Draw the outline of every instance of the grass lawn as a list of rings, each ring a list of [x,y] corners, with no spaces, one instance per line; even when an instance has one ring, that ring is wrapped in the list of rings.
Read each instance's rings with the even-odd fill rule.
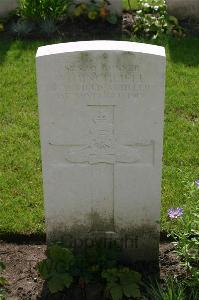
[[[44,229],[44,217],[41,170],[38,115],[35,70],[35,55],[37,47],[47,42],[41,41],[15,41],[0,39],[0,115],[1,119],[0,138],[0,216],[0,233],[42,233]],[[199,140],[199,55],[199,38],[186,38],[181,40],[169,39],[160,42],[167,49],[167,74],[164,143],[164,157],[162,191],[162,219],[161,226],[163,230],[168,230],[171,224],[167,218],[166,213],[169,207],[185,206],[185,211],[195,207],[194,199],[189,198],[189,185],[199,177],[199,158],[198,154]]]

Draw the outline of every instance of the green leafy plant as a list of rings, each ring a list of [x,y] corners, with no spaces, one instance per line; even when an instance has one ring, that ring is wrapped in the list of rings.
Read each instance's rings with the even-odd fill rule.
[[[57,245],[53,245],[48,248],[46,253],[47,257],[48,258],[44,260],[38,264],[38,270],[42,278],[47,281],[48,287],[51,293],[55,293],[64,290],[64,288],[69,288],[73,281],[73,277],[71,275],[71,269],[74,263],[74,257],[71,251],[70,250]]]
[[[10,27],[11,32],[14,36],[15,35],[19,37],[25,37],[31,34],[35,27],[33,23],[27,20],[18,20],[17,22],[13,22]]]
[[[145,295],[144,294],[142,299],[145,300],[197,300],[199,296],[199,292],[197,288],[193,288],[190,292],[187,288],[184,281],[178,281],[177,279],[170,276],[164,283],[160,284],[160,283],[156,281],[156,282],[151,281],[151,282],[144,285],[146,290]]]
[[[2,276],[1,275],[2,271],[5,269],[5,265],[4,263],[0,261],[0,300],[4,300],[6,299],[5,296],[5,292],[4,287],[7,282],[7,280]]]
[[[181,36],[184,34],[183,30],[179,25],[178,20],[173,16],[168,15],[165,1],[155,0],[151,0],[150,2],[146,0],[138,0],[139,10],[136,11],[135,21],[133,27],[133,33],[137,36],[142,36],[151,37],[155,39],[162,34],[165,33],[167,34],[172,33],[176,35]]]
[[[169,277],[165,284],[164,288],[161,286],[159,282],[152,282],[146,286],[146,297],[144,296],[143,298],[147,300],[185,300],[185,292],[182,284],[177,283],[173,278]]]
[[[82,279],[80,280],[86,283],[97,281],[101,280],[101,274],[103,270],[110,268],[116,267],[118,260],[120,249],[117,245],[113,245],[109,248],[110,247],[104,247],[99,240],[99,244],[98,241],[95,246],[84,250],[82,254],[77,254],[75,257],[75,263],[73,267],[73,275]]]
[[[103,0],[99,2],[94,0],[89,1],[91,2],[86,3],[74,4],[73,6],[72,13],[71,13],[73,17],[81,17],[79,16],[85,17],[92,21],[95,21],[99,19],[109,22],[111,24],[116,24],[118,20],[118,19],[117,15],[111,12],[109,8],[110,2],[107,0]]]
[[[41,32],[49,37],[50,36],[56,32],[57,31],[57,27],[55,23],[52,19],[45,19],[47,20],[43,20],[40,24],[40,28]]]
[[[63,16],[67,14],[68,9],[71,3],[71,0],[20,0],[20,5],[18,11],[19,16],[23,19],[30,20],[34,22],[39,22],[42,20],[46,20],[51,19],[55,22],[58,22]]]
[[[103,287],[105,281],[107,282],[106,293],[111,296],[113,300],[123,299],[119,296],[124,295],[127,299],[131,297],[138,298],[140,297],[139,285],[141,281],[141,275],[138,273],[127,268],[117,267],[119,250],[119,247],[113,246],[109,248],[104,247],[99,244],[98,245],[88,249],[84,249],[83,254],[79,254],[73,255],[71,251],[59,245],[54,245],[49,247],[46,253],[48,258],[38,264],[38,270],[42,278],[47,281],[48,287],[51,293],[55,293],[63,291],[65,289],[70,287],[72,283],[76,283],[84,291],[87,285],[98,282]]]
[[[111,12],[109,8],[110,4],[108,0],[96,1],[92,0],[87,3],[76,3],[72,0],[20,0],[20,4],[18,10],[19,20],[13,23],[11,27],[13,34],[21,37],[26,36],[30,34],[35,32],[35,28],[39,28],[41,33],[49,37],[50,36],[57,31],[58,26],[69,17],[71,18],[82,17],[86,18],[92,21],[99,20],[107,21],[112,24],[116,24],[118,20],[117,15]]]
[[[141,275],[138,273],[129,269],[130,268],[111,268],[113,269],[109,269],[102,272],[102,278],[104,278],[105,279],[107,284],[106,289],[108,295],[110,295],[112,300],[121,300],[125,297],[128,299],[136,298],[137,299],[141,298],[140,287],[141,279]]]
[[[4,23],[2,19],[0,19],[0,32],[3,32],[4,30]]]
[[[195,206],[194,210],[187,209],[185,205],[183,216],[177,217],[171,220],[183,229],[181,231],[173,229],[170,235],[175,239],[176,251],[178,255],[182,258],[182,264],[186,267],[187,273],[187,281],[188,285],[195,286],[199,286],[199,268],[198,270],[199,262],[199,201],[198,196],[199,192],[198,183],[192,183],[187,185],[190,187],[186,194],[189,200],[189,201],[193,201],[192,198],[194,199]]]
[[[183,265],[185,266],[188,272],[188,283],[194,286],[195,286],[199,285],[199,268],[198,270],[199,262],[199,201],[197,201],[196,204],[196,208],[195,212],[192,212],[189,217],[186,218],[186,215],[181,221],[182,228],[184,228],[184,232],[179,232],[177,233],[173,232],[173,236],[176,240],[176,250],[177,254],[181,256]],[[191,221],[190,216],[192,216],[192,220]],[[191,226],[190,230],[186,230],[190,228]],[[190,274],[192,276],[189,276],[189,272]]]

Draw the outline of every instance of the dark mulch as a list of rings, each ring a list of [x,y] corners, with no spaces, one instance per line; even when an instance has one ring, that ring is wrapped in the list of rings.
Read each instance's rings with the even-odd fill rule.
[[[52,297],[47,295],[47,291],[44,282],[39,276],[36,267],[37,263],[45,258],[46,244],[21,244],[9,243],[2,241],[0,244],[0,259],[7,265],[3,275],[5,276],[9,283],[6,287],[7,297],[8,300],[18,300],[25,299],[23,300],[59,299],[72,300],[79,299],[77,300],[86,299],[93,299],[97,300],[100,294],[101,287],[96,285],[93,287],[88,287],[87,291],[87,298],[82,297],[82,291],[77,288],[73,289],[72,294],[67,296],[59,295]],[[169,275],[174,275],[178,278],[182,278],[186,275],[184,269],[181,267],[179,259],[172,251],[174,248],[172,243],[166,242],[160,244],[160,278],[163,282]],[[102,300],[101,296],[98,300]]]

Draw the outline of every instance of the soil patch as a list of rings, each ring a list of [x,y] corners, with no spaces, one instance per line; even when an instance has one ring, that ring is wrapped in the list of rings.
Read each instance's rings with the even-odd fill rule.
[[[100,291],[100,286],[95,286],[94,291],[91,287],[88,291],[90,294],[89,298],[82,298],[81,291],[77,288],[74,290],[72,295],[65,296],[60,294],[55,297],[48,296],[44,282],[39,276],[36,267],[37,263],[45,258],[46,244],[21,244],[7,243],[3,241],[0,244],[0,258],[6,265],[6,269],[3,274],[5,276],[9,283],[6,287],[7,297],[8,300],[19,300],[24,299],[24,300],[65,299],[65,300],[72,299],[93,299],[97,300],[96,294],[99,289]],[[179,258],[173,252],[174,247],[172,243],[166,242],[160,244],[160,253],[159,257],[160,265],[160,279],[163,283],[167,279],[170,274],[180,279],[185,276],[185,270],[181,267]]]

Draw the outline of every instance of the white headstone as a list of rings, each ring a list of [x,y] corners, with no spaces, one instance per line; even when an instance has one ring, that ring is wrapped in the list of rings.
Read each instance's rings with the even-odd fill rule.
[[[43,171],[47,233],[48,240],[71,239],[80,243],[91,240],[99,235],[103,235],[104,240],[111,238],[117,239],[124,249],[125,255],[131,255],[133,260],[156,260],[158,255],[159,237],[160,195],[162,155],[164,91],[165,73],[165,52],[163,47],[128,42],[108,41],[90,41],[52,45],[39,48],[37,54],[37,73],[40,119]]]
[[[121,15],[122,13],[122,0],[109,0],[109,4],[111,4],[107,6],[109,7],[111,12],[118,14],[116,15]],[[87,3],[91,1],[92,0],[75,0],[76,3]],[[96,2],[100,2],[100,0],[96,0]]]

